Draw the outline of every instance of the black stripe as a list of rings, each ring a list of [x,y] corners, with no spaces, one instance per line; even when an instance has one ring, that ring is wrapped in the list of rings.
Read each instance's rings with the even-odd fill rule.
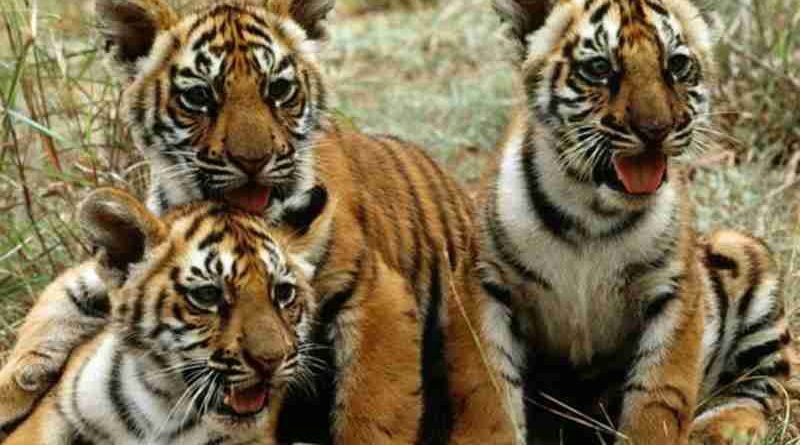
[[[485,292],[500,304],[510,310],[512,309],[512,295],[511,291],[497,284],[490,282],[486,281],[482,281],[481,284]]]
[[[664,313],[668,305],[673,301],[677,300],[679,296],[677,290],[673,290],[669,292],[659,295],[648,304],[644,311],[644,323],[647,324]]]
[[[651,0],[645,0],[645,3],[655,12],[660,15],[665,17],[669,17],[669,14],[667,10],[661,5]]]
[[[219,243],[223,239],[225,235],[225,231],[217,231],[211,233],[204,238],[199,244],[197,250],[201,251],[214,244]]]
[[[122,376],[123,356],[121,351],[115,351],[112,359],[111,372],[108,384],[108,392],[111,403],[117,417],[125,426],[128,433],[135,437],[141,438],[141,431],[150,431],[151,426],[145,418],[140,419],[146,424],[140,427],[134,418],[135,413],[128,406],[130,401],[126,400],[123,390]]]
[[[633,230],[643,221],[646,211],[638,211],[633,213],[623,221],[606,232],[597,235],[593,238],[602,239],[611,239],[622,235],[629,231]]]
[[[90,318],[99,319],[106,318],[110,313],[110,299],[106,293],[102,293],[98,295],[91,294],[82,279],[78,281],[79,290],[79,294],[73,289],[65,285],[65,290],[68,297],[73,304],[82,315]]]
[[[736,354],[735,362],[737,367],[740,372],[745,372],[755,368],[766,358],[773,354],[777,353],[783,346],[780,341],[776,339],[754,346]]]
[[[445,304],[442,286],[442,280],[438,257],[436,257],[431,269],[430,298],[425,317],[423,336],[421,372],[422,376],[423,412],[416,443],[420,445],[426,445],[447,444],[452,430],[454,415],[450,400],[447,361],[445,355],[445,336],[440,321],[440,312]]]
[[[315,267],[313,279],[315,279],[319,276],[320,272],[325,269],[330,259],[336,237],[336,226],[332,225],[327,236],[321,255],[316,259],[314,263]]]
[[[171,394],[153,385],[147,377],[147,371],[143,369],[141,361],[140,361],[135,364],[136,372],[136,378],[139,384],[143,386],[149,393],[167,403],[171,400],[172,396]],[[167,367],[162,365],[157,360],[156,362],[157,366],[162,369]]]
[[[423,256],[422,252],[429,250],[432,245],[429,231],[422,213],[424,209],[422,201],[416,188],[406,165],[397,152],[388,143],[383,146],[385,146],[395,165],[394,166],[406,185],[406,190],[412,198],[413,205],[409,207],[410,214],[409,219],[415,224],[411,231],[413,244],[410,250],[413,259],[413,263],[410,273],[410,283],[415,286],[419,283],[419,274],[422,267]],[[425,235],[426,243],[424,243],[421,234]],[[416,287],[415,288],[415,294],[418,294]]]
[[[522,263],[516,252],[512,252],[512,249],[516,250],[516,246],[507,233],[500,219],[497,207],[497,199],[496,192],[490,199],[490,207],[486,214],[487,229],[501,261],[513,268],[515,272],[527,281],[535,283],[548,291],[552,288],[551,284],[538,273],[530,269]]]
[[[94,439],[101,443],[112,443],[111,436],[95,425],[91,423],[82,415],[78,400],[79,391],[78,390],[80,381],[87,367],[91,360],[86,360],[81,366],[72,382],[73,391],[69,394],[72,413],[75,417],[74,421],[77,421],[78,425],[77,430],[87,433]]]
[[[453,271],[459,260],[457,248],[448,215],[446,206],[455,213],[452,209],[452,196],[442,196],[442,189],[444,180],[443,173],[435,162],[427,153],[416,147],[409,147],[409,151],[416,154],[420,161],[418,165],[422,175],[423,182],[428,185],[428,189],[432,194],[434,204],[437,208],[441,226],[444,231],[444,240],[448,254],[449,268]],[[428,167],[433,168],[432,172]]]
[[[405,207],[397,205],[389,205],[385,207],[385,211],[390,213],[385,216],[388,223],[392,226],[394,238],[394,250],[400,253],[398,257],[405,274],[414,267],[407,263],[413,262],[412,255],[403,255],[401,254],[408,251],[404,236],[405,232],[403,222],[407,219],[399,211]],[[394,149],[391,145],[380,139],[385,139],[390,141],[401,142],[392,135],[382,135],[377,138],[376,142],[378,146],[384,149],[384,152],[388,152]],[[402,186],[398,183],[394,175],[386,175],[392,182],[390,186],[390,190],[397,190]],[[392,153],[383,153],[393,159]],[[383,164],[383,158],[379,161]]]
[[[716,361],[719,357],[722,342],[725,337],[726,323],[727,316],[729,308],[729,297],[726,292],[721,279],[717,272],[711,270],[709,273],[712,283],[713,291],[717,301],[717,308],[719,312],[719,319],[720,321],[714,350],[703,374],[707,375]]]
[[[529,200],[543,226],[557,239],[573,247],[577,246],[576,240],[570,238],[568,234],[573,231],[585,236],[587,232],[576,219],[559,209],[547,196],[541,186],[538,169],[536,165],[532,148],[532,136],[529,132],[526,136],[522,152],[522,166]]]
[[[316,220],[324,211],[328,202],[328,190],[322,186],[317,185],[307,193],[307,203],[301,207],[287,209],[281,217],[281,221],[295,230],[298,236],[303,236],[307,234]]]
[[[708,268],[731,271],[733,278],[737,278],[739,274],[738,265],[735,260],[723,255],[714,253],[711,249],[711,246],[706,246],[706,254],[705,261]]]
[[[596,24],[605,18],[610,9],[611,3],[607,2],[599,7],[594,11],[590,17],[590,21],[592,24]]]

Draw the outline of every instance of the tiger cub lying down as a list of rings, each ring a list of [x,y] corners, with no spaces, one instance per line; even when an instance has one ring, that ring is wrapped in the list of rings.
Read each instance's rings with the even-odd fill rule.
[[[300,380],[309,363],[302,349],[314,308],[303,260],[297,260],[286,248],[289,236],[267,228],[263,218],[229,210],[222,204],[199,204],[181,207],[159,219],[129,194],[105,188],[87,198],[78,212],[84,229],[97,252],[95,261],[111,292],[112,322],[94,338],[73,353],[60,380],[25,422],[9,437],[5,444],[126,443],[169,444],[173,443],[212,444],[272,443],[272,426],[286,387]]]

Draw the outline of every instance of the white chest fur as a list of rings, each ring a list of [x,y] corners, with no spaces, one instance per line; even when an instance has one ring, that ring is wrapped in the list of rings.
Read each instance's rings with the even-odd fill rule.
[[[589,235],[573,243],[567,242],[547,229],[531,202],[521,159],[521,138],[507,145],[497,184],[497,217],[521,264],[530,271],[534,271],[549,284],[547,289],[535,283],[520,281],[512,285],[516,305],[528,313],[527,329],[538,348],[556,356],[569,358],[575,365],[588,364],[597,354],[613,354],[622,344],[636,325],[642,302],[662,292],[668,292],[673,284],[667,270],[660,274],[664,279],[649,277],[645,282],[626,284],[626,270],[632,265],[655,261],[664,256],[664,239],[677,235],[675,221],[678,193],[672,185],[666,184],[643,210],[643,216],[635,225],[610,237],[593,235],[606,233],[630,216],[630,212],[603,216],[592,211],[591,204],[601,198],[592,185],[576,183],[558,172],[558,168],[546,151],[537,152],[535,161],[539,170],[540,186],[559,209],[575,218]]]
[[[82,367],[75,369],[67,379],[60,396],[62,410],[73,426],[85,429],[84,433],[88,438],[99,434],[111,440],[114,445],[142,444],[142,439],[130,431],[131,423],[146,438],[145,443],[154,445],[169,444],[179,441],[183,443],[205,443],[217,437],[200,424],[183,432],[177,433],[188,417],[194,415],[193,403],[183,404],[183,409],[175,409],[176,401],[165,400],[152,393],[144,385],[141,374],[164,375],[162,371],[140,367],[142,360],[121,352],[121,346],[113,334],[105,334],[95,352]]]

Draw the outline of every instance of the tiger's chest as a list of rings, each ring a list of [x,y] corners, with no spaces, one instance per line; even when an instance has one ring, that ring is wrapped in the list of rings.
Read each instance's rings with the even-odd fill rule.
[[[595,357],[609,355],[623,347],[627,340],[638,328],[639,304],[625,280],[625,267],[627,262],[613,256],[608,248],[596,248],[578,254],[571,252],[547,255],[547,260],[539,264],[539,269],[548,286],[543,286],[527,283],[521,284],[521,292],[517,292],[517,304],[530,345],[536,350],[552,357],[561,357],[578,366],[591,364]]]

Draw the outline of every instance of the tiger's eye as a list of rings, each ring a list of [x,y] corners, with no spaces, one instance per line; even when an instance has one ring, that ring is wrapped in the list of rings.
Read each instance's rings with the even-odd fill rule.
[[[269,89],[269,96],[273,101],[277,103],[284,102],[290,99],[290,98],[294,92],[294,85],[292,81],[280,78],[275,80],[270,84]]]
[[[181,99],[186,107],[193,110],[200,111],[205,109],[213,105],[214,98],[210,89],[204,86],[197,85],[190,88],[181,94]]]
[[[580,69],[584,76],[592,80],[605,80],[613,74],[613,67],[609,61],[602,57],[597,57],[581,63]]]
[[[296,289],[294,285],[289,283],[279,283],[274,286],[273,293],[273,297],[275,301],[281,308],[285,308],[292,305],[296,298]]]
[[[199,309],[207,311],[215,311],[222,302],[224,297],[221,289],[213,285],[207,285],[188,290],[187,300],[194,306]]]
[[[671,74],[677,79],[684,77],[688,74],[691,69],[692,65],[692,59],[685,55],[681,54],[677,54],[670,57],[668,63],[668,69]]]

